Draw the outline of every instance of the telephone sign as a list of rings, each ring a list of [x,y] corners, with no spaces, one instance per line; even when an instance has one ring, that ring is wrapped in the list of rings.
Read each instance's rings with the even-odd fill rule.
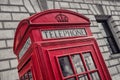
[[[57,30],[48,30],[42,31],[42,35],[43,39],[47,39],[58,38],[62,38],[71,37],[82,36],[86,36],[87,35],[84,28],[80,28],[76,29],[77,28],[73,29],[69,29]]]
[[[21,80],[112,80],[104,60],[97,44],[96,40],[92,35],[90,28],[90,23],[89,19],[82,15],[71,11],[59,9],[55,9],[53,10],[49,10],[42,12],[36,14],[26,19],[22,20],[19,24],[17,29],[16,30],[14,42],[14,52],[16,55],[18,59],[18,71],[20,79]]]

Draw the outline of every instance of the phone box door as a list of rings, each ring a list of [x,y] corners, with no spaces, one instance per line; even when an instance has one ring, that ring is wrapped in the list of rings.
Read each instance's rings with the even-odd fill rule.
[[[85,40],[79,40],[78,39],[79,43],[74,42],[68,45],[67,44],[57,48],[56,47],[49,49],[47,49],[47,55],[49,56],[49,60],[51,64],[52,69],[51,71],[53,72],[55,80],[111,80],[111,79],[108,73],[107,67],[105,65],[104,61],[98,48],[95,47],[97,47],[96,42],[94,39],[89,39]]]

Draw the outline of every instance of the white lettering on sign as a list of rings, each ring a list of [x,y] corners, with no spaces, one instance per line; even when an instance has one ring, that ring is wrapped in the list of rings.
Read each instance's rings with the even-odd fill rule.
[[[31,40],[32,39],[28,38],[24,45],[19,53],[19,59],[23,56],[30,46],[31,44]]]
[[[86,36],[87,35],[85,29],[83,28],[78,28],[76,29],[71,29],[57,30],[44,30],[42,31],[42,35],[43,39],[47,39],[58,38],[73,37],[80,36]]]

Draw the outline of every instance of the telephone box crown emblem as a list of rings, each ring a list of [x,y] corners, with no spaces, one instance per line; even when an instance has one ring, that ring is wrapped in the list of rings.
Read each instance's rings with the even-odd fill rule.
[[[62,14],[57,14],[59,15],[56,15],[55,19],[59,22],[68,22],[68,17],[66,15]]]

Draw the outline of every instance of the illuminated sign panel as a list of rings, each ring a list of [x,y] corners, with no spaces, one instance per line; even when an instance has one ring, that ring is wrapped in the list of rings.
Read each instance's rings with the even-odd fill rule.
[[[42,35],[43,39],[51,39],[54,38],[52,39],[56,38],[60,38],[73,37],[82,36],[86,36],[87,34],[84,28],[77,28],[75,29],[71,29],[57,30],[44,30],[42,31]]]
[[[30,46],[31,44],[31,39],[29,37],[20,51],[19,54],[19,59],[23,56]]]

